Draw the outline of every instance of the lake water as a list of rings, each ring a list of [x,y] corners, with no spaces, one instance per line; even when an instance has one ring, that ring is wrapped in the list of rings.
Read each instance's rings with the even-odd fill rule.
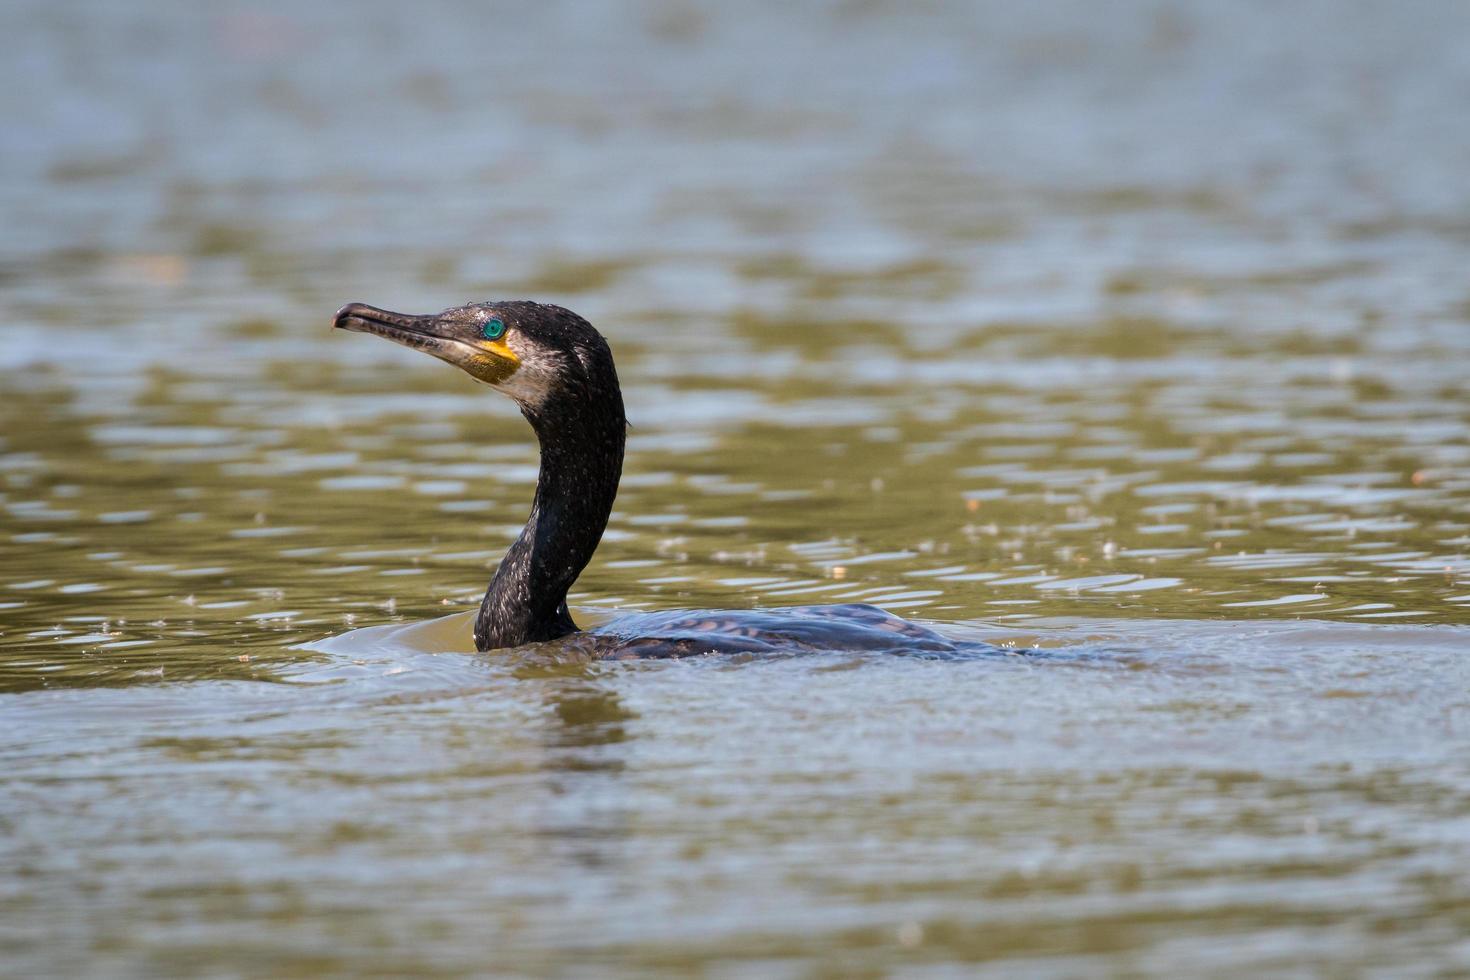
[[[323,973],[758,976],[1470,972],[1470,117],[1470,6],[1449,2],[1228,5],[1162,2],[706,4],[63,4],[14,0],[0,9],[0,959],[18,975],[319,975]],[[945,663],[846,652],[779,658],[595,665],[541,653],[472,654],[467,618],[530,505],[536,445],[513,405],[423,355],[328,327],[347,300],[418,312],[489,298],[536,298],[577,309],[611,339],[632,420],[625,479],[606,539],[571,599],[587,624],[616,611],[869,602],[957,637],[1067,654]]]

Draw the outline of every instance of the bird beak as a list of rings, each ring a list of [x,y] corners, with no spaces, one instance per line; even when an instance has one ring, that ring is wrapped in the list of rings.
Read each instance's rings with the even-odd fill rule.
[[[358,303],[349,303],[337,311],[333,323],[334,328],[379,335],[404,345],[424,349],[432,349],[441,339],[436,333],[435,328],[437,317],[408,315],[389,311]]]
[[[472,335],[462,323],[442,315],[411,315],[393,312],[358,303],[349,303],[336,312],[333,323],[334,328],[378,335],[402,345],[421,350],[462,369],[478,380],[495,385],[508,378],[519,367],[519,359],[503,340],[490,341]]]

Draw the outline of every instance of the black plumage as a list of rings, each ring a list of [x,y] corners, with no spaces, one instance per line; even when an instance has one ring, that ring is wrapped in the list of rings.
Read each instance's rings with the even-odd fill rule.
[[[607,342],[589,323],[566,309],[530,303],[501,304],[501,310],[514,306],[526,334],[540,343],[567,351],[563,364],[565,382],[538,405],[521,404],[521,411],[537,435],[540,446],[540,469],[531,512],[524,529],[503,558],[483,600],[475,627],[476,648],[486,650],[557,638],[577,630],[565,603],[567,592],[588,563],[602,537],[616,496],[624,457],[626,421],[620,386]]]
[[[955,641],[869,605],[840,605],[745,612],[668,612],[618,617],[592,634],[579,634],[565,601],[569,590],[590,560],[605,531],[619,485],[624,456],[627,425],[620,386],[609,344],[589,322],[565,308],[526,301],[476,303],[425,316],[405,315],[354,303],[340,309],[333,324],[339,328],[379,335],[447,361],[515,400],[540,441],[540,470],[529,519],[495,571],[475,620],[474,639],[481,651],[559,640],[570,650],[596,658],[647,658],[719,653],[767,654],[840,649],[894,652],[923,657],[992,656],[1003,652],[985,644]]]

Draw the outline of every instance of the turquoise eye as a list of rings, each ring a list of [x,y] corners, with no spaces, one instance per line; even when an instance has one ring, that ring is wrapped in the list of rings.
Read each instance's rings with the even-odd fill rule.
[[[496,340],[504,335],[506,328],[502,320],[497,318],[488,320],[483,324],[482,331],[483,337],[488,340]]]

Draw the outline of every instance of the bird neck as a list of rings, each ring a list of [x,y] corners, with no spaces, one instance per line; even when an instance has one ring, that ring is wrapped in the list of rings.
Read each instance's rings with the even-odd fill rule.
[[[482,651],[553,639],[577,631],[566,605],[566,594],[590,560],[604,532],[618,488],[624,453],[626,425],[621,397],[614,380],[611,392],[602,392],[599,397],[564,401],[535,410],[522,408],[540,443],[540,466],[534,502],[527,523],[499,565],[482,602],[475,628],[476,647]]]

